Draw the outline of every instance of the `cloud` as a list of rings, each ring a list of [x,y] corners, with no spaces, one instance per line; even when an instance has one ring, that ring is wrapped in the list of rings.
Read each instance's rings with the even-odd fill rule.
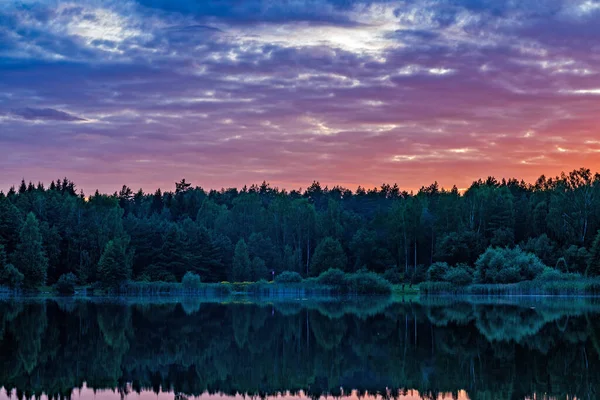
[[[600,15],[591,1],[550,0],[533,4],[497,0],[298,1],[280,2],[261,0],[208,2],[186,1],[28,1],[0,6],[0,110],[13,110],[0,115],[0,144],[11,156],[0,160],[2,188],[25,177],[43,181],[67,174],[88,192],[97,188],[111,192],[125,183],[151,190],[159,186],[166,187],[183,175],[206,187],[237,186],[267,179],[280,186],[296,188],[318,179],[326,184],[363,185],[397,182],[404,188],[414,189],[437,180],[443,185],[464,187],[483,173],[532,179],[539,173],[553,174],[583,164],[600,170],[596,144],[598,134],[597,97],[600,80],[597,56]],[[78,160],[66,162],[63,154],[77,149]]]
[[[51,108],[34,108],[26,107],[26,108],[14,110],[12,112],[13,115],[20,117],[26,120],[47,121],[85,121],[85,119],[78,117],[63,111],[58,110]]]

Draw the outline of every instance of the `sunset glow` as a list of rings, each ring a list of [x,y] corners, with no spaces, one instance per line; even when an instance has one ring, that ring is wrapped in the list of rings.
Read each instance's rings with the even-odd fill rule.
[[[600,62],[598,42],[600,35],[600,2],[587,0],[554,0],[534,2],[424,0],[376,1],[304,0],[280,3],[261,0],[211,2],[142,0],[96,1],[26,0],[2,2],[0,9],[0,143],[4,155],[0,160],[0,191],[25,180],[48,182],[66,175],[85,191],[113,192],[125,184],[137,190],[171,189],[181,177],[205,188],[237,187],[264,181],[288,189],[306,188],[314,179],[325,185],[371,186],[395,182],[408,191],[437,181],[443,186],[467,187],[473,180],[490,175],[534,181],[540,174],[554,175],[583,166],[600,171]]]

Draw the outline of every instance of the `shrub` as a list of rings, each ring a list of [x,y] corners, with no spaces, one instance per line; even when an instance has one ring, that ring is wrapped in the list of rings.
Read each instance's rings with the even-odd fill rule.
[[[444,281],[444,275],[448,272],[450,268],[448,264],[444,262],[436,262],[431,265],[427,271],[427,281]]]
[[[395,268],[393,268],[385,271],[383,275],[382,275],[384,279],[393,284],[401,284],[404,280],[404,274],[400,272]]]
[[[322,273],[316,278],[318,283],[324,285],[338,286],[343,284],[345,280],[346,274],[339,269],[335,268],[331,268],[326,271]]]
[[[524,252],[521,248],[517,247],[513,249],[505,248],[494,248],[490,247],[480,256],[476,262],[476,266],[475,279],[477,283],[507,283],[534,279],[544,271],[545,266],[539,258],[531,253]]]
[[[190,271],[189,271],[183,276],[182,280],[182,284],[184,288],[188,290],[195,289],[199,288],[201,284],[201,280],[200,276]]]
[[[473,280],[473,273],[469,268],[465,266],[459,265],[458,267],[452,268],[446,272],[443,280],[457,286],[465,286],[471,284]]]
[[[76,276],[72,273],[68,273],[60,276],[56,283],[55,287],[59,294],[66,295],[71,295],[75,293],[75,287],[77,280]]]
[[[344,289],[353,294],[378,294],[382,295],[391,293],[392,288],[390,283],[378,274],[371,272],[361,272],[347,275],[345,280],[346,284]]]
[[[415,272],[414,267],[409,268],[409,273],[410,281],[414,284],[416,284],[427,280],[427,274],[428,268],[421,264],[418,264]]]
[[[515,267],[507,267],[501,269],[498,273],[496,277],[496,282],[501,283],[516,283],[521,281],[521,275],[519,269]]]
[[[0,283],[5,285],[12,289],[16,289],[21,287],[24,280],[24,276],[14,265],[10,264],[6,264],[0,271]]]
[[[572,273],[564,273],[558,270],[553,268],[547,267],[535,280],[547,282],[558,281],[574,280],[581,279],[580,275]]]
[[[275,277],[275,281],[278,283],[298,283],[302,282],[302,278],[300,274],[296,272],[290,271],[285,271]]]

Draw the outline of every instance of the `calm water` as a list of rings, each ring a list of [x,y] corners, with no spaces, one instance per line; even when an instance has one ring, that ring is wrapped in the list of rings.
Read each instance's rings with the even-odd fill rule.
[[[45,398],[121,399],[181,399],[194,397],[212,399],[274,396],[289,399],[306,399],[323,397],[427,399],[443,398],[476,399],[572,398],[595,399],[600,397],[600,304],[586,299],[548,299],[495,302],[480,299],[457,301],[444,298],[422,302],[394,302],[371,299],[354,302],[221,302],[187,298],[182,301],[163,299],[161,303],[135,300],[56,300],[0,301],[0,373],[1,399],[40,397]]]

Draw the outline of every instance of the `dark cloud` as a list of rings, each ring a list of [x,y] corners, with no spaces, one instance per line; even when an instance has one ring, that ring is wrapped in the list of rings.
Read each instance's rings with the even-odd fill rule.
[[[12,114],[16,116],[20,117],[26,120],[51,121],[85,121],[85,119],[75,116],[66,112],[50,108],[35,108],[25,107],[27,108],[12,110]]]

